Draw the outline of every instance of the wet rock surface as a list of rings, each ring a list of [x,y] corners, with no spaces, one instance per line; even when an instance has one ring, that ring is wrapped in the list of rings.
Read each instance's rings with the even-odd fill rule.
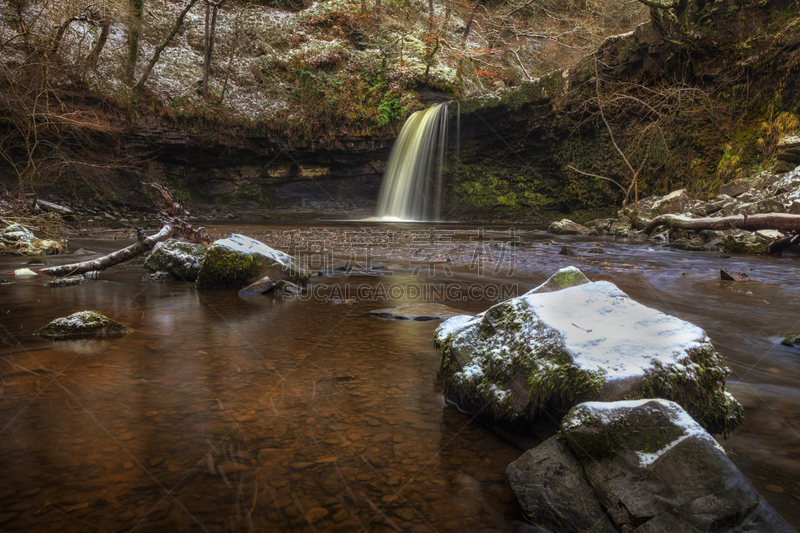
[[[672,399],[682,404],[710,431],[728,433],[743,422],[743,407],[725,390],[725,379],[730,372],[703,330],[687,322],[639,304],[609,282],[589,282],[576,268],[562,270],[546,283],[522,296],[502,302],[475,317],[461,316],[449,319],[436,330],[435,343],[441,354],[443,387],[449,398],[495,423],[520,431],[542,411],[563,412],[581,401],[657,396]]]
[[[635,401],[582,403],[572,408],[564,419],[559,434],[525,453],[505,470],[508,481],[526,513],[536,524],[554,531],[566,533],[591,532],[725,531],[790,532],[794,531],[755,490],[727,457],[722,447],[676,403],[664,400],[644,400]]]
[[[208,248],[202,244],[197,244],[175,239],[169,239],[165,241],[157,243],[145,262],[144,267],[151,272],[167,272],[179,280],[192,282],[196,281]]]
[[[417,321],[436,320],[464,315],[464,312],[442,304],[430,303],[422,302],[424,303],[410,303],[402,304],[392,308],[377,309],[369,312],[370,315],[383,318],[402,320],[413,320]]]
[[[77,285],[85,282],[86,278],[82,275],[77,275],[75,276],[67,276],[60,278],[54,279],[47,282],[47,285],[54,288],[59,287],[63,287]]]
[[[257,281],[240,290],[238,294],[240,296],[248,296],[261,295],[272,290],[275,286],[275,284],[269,277],[265,277]]]
[[[53,340],[66,339],[81,337],[93,337],[122,335],[132,332],[130,328],[95,311],[81,311],[62,318],[58,318],[33,333],[34,335]]]

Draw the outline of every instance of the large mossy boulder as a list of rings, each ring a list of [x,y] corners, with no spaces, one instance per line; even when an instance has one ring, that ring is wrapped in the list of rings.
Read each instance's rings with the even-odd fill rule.
[[[218,288],[240,287],[258,278],[267,277],[273,280],[284,279],[303,286],[307,282],[311,274],[291,256],[283,252],[274,249],[254,239],[238,234],[234,234],[227,238],[215,241],[208,250],[197,277],[196,286],[203,289]]]
[[[177,279],[187,281],[196,281],[208,248],[202,244],[197,244],[175,239],[169,239],[162,242],[157,243],[152,252],[144,263],[144,267],[151,272],[167,272]]]
[[[506,475],[512,489],[527,516],[538,526],[563,533],[628,533],[735,531],[786,532],[794,531],[757,493],[728,458],[720,445],[676,403],[664,400],[645,399],[633,401],[583,403],[573,408],[564,419],[560,433],[525,453],[507,468]]]
[[[65,317],[55,319],[45,326],[34,332],[34,335],[49,339],[56,340],[84,337],[111,336],[122,335],[132,332],[130,328],[95,311],[81,311]]]
[[[64,246],[58,241],[50,239],[40,239],[36,238],[33,232],[24,226],[14,223],[5,228],[0,229],[0,255],[44,255],[59,254],[63,252]]]
[[[613,284],[605,281],[590,282],[570,268],[562,270],[541,286],[523,295],[498,304],[475,317],[461,316],[448,319],[436,330],[435,343],[441,355],[441,371],[445,393],[450,399],[475,412],[491,423],[497,423],[513,431],[524,432],[543,409],[558,416],[582,401],[651,398],[665,398],[681,403],[708,431],[728,433],[744,421],[743,407],[725,390],[725,379],[730,372],[702,329],[692,324],[637,303]],[[572,278],[572,286],[548,292],[543,288],[569,284],[554,280]]]

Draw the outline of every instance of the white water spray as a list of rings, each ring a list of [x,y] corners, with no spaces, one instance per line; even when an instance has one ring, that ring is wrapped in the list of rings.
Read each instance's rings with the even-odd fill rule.
[[[377,217],[384,220],[439,220],[441,208],[442,178],[442,170],[447,133],[448,113],[447,102],[413,114],[404,125],[392,149],[382,184],[378,204]]]

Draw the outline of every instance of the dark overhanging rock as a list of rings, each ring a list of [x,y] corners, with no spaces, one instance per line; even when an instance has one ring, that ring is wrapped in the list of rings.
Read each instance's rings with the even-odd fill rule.
[[[729,459],[714,438],[703,430],[678,404],[668,400],[651,400],[583,403],[573,408],[564,419],[559,434],[524,454],[507,468],[506,476],[526,515],[539,526],[563,533],[593,532],[624,533],[727,531],[789,532],[794,530],[761,498]]]

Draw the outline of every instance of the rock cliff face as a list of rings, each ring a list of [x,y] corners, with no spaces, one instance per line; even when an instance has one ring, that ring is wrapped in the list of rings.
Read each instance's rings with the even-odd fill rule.
[[[277,137],[273,134],[256,131],[230,130],[215,124],[188,124],[162,119],[147,119],[136,122],[131,128],[124,147],[128,151],[152,155],[144,171],[152,178],[164,180],[189,196],[192,202],[242,207],[249,210],[272,209],[361,211],[371,208],[376,201],[385,164],[393,139],[391,135],[376,136],[366,132],[340,131],[334,136],[316,139],[312,142]]]

